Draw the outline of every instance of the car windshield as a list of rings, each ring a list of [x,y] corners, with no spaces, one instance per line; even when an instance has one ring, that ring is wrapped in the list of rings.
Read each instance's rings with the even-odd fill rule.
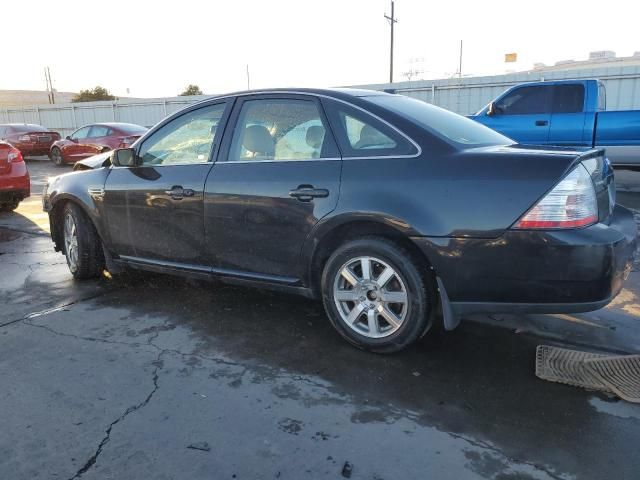
[[[367,97],[369,101],[400,115],[414,122],[460,147],[473,147],[497,145],[508,145],[516,143],[509,138],[477,122],[462,116],[419,100],[399,95],[382,95]]]
[[[126,134],[133,135],[140,135],[145,133],[148,129],[144,127],[138,125],[132,124],[120,124],[122,125],[118,125],[118,129],[124,133]]]

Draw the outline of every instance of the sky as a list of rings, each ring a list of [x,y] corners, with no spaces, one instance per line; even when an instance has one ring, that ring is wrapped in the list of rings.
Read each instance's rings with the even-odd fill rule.
[[[0,78],[0,89],[45,90],[43,68],[49,65],[55,90],[76,92],[99,84],[118,96],[154,97],[178,95],[189,84],[197,84],[208,95],[247,88],[246,66],[249,66],[250,88],[299,86],[324,87],[387,82],[389,75],[389,25],[383,16],[390,13],[390,0],[201,0],[160,1],[32,0],[25,2],[0,2],[5,60]],[[425,71],[416,78],[442,78],[456,74],[461,39],[463,43],[462,74],[467,75],[495,74],[530,69],[536,61],[549,64],[568,59],[586,59],[591,50],[612,50],[622,57],[640,50],[640,37],[636,36],[639,8],[630,0],[609,0],[605,4],[575,0],[506,1],[502,0],[395,0],[395,81],[407,80],[404,73],[412,69]],[[504,53],[517,52],[517,64],[504,64]]]

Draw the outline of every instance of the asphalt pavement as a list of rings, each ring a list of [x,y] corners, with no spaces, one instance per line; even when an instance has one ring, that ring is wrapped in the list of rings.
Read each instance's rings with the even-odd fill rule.
[[[598,393],[538,380],[534,374],[535,347],[540,344],[562,345],[591,351],[640,353],[640,270],[637,264],[617,299],[605,309],[581,315],[498,315],[467,318],[456,331],[429,338],[403,353],[391,356],[368,355],[346,344],[330,327],[319,303],[292,296],[158,275],[141,275],[76,283],[68,272],[63,256],[53,251],[38,194],[41,184],[14,214],[0,214],[0,376],[0,479],[253,479],[257,478],[468,479],[639,479],[640,407]],[[33,183],[42,183],[47,176],[65,171],[46,162],[29,161]],[[619,202],[640,209],[640,194],[631,187],[619,193]]]

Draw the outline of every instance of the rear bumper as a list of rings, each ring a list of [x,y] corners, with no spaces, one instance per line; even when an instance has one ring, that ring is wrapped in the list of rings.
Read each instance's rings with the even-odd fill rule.
[[[38,156],[49,155],[50,151],[50,145],[25,144],[18,144],[14,146],[16,146],[21,152],[23,156]]]
[[[618,294],[631,267],[637,241],[637,227],[631,212],[621,206],[616,206],[609,225],[598,224],[582,229],[562,231],[508,231],[496,239],[444,238],[420,237],[413,239],[430,261],[442,281],[454,312],[459,313],[504,312],[539,313],[563,313],[592,311],[604,307]]]
[[[11,164],[11,168],[9,172],[4,173],[0,173],[0,200],[10,200],[15,198],[22,199],[30,196],[30,178],[26,166],[23,162],[15,164]]]

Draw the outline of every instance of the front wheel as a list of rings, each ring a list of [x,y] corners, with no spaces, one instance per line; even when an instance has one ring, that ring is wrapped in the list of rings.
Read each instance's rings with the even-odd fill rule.
[[[94,226],[86,214],[77,205],[70,203],[65,206],[63,213],[63,227],[64,252],[70,272],[75,278],[82,279],[98,277],[103,270],[105,263],[101,243]]]
[[[64,160],[61,152],[59,148],[58,149],[57,147],[52,149],[50,154],[50,158],[55,165],[58,166],[62,166],[64,162]]]
[[[432,307],[427,277],[409,252],[395,243],[383,238],[367,237],[344,244],[330,257],[325,266],[321,282],[324,307],[332,324],[343,337],[357,347],[379,353],[389,353],[402,350],[421,337],[430,327],[432,318],[429,314]]]

